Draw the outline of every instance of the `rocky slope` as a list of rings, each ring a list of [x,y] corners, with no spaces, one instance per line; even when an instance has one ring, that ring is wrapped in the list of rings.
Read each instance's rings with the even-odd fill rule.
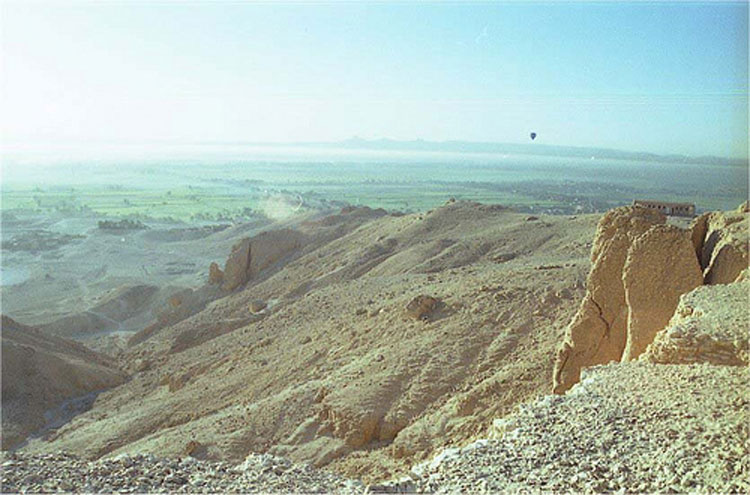
[[[742,253],[748,237],[746,210],[697,218],[689,230],[672,227],[656,212],[630,207],[613,210],[600,220],[589,263],[586,256],[596,217],[534,219],[496,207],[454,202],[425,215],[370,218],[335,235],[308,236],[316,227],[337,228],[352,212],[298,229],[303,241],[260,270],[251,270],[254,239],[239,244],[222,271],[215,266],[209,285],[227,293],[181,321],[158,324],[119,358],[135,372],[131,381],[100,396],[93,408],[43,440],[35,440],[3,463],[3,485],[19,489],[125,490],[260,491],[412,491],[437,493],[536,490],[591,492],[747,492],[750,488],[750,430],[748,426],[748,269]],[[368,486],[303,466],[308,463],[368,482],[407,475],[399,481]],[[566,394],[547,395],[556,344],[567,340],[556,366],[555,389]],[[63,448],[95,461],[39,454]],[[238,274],[242,281],[234,288],[222,288],[228,273]],[[267,452],[291,458],[286,460],[251,452]],[[596,366],[591,357],[613,363]],[[172,458],[144,456],[144,452]]]
[[[126,377],[111,359],[90,350],[77,343],[45,334],[34,328],[19,324],[10,318],[2,315],[2,450],[18,446],[30,434],[41,429],[47,424],[55,420],[53,408],[67,400],[98,392],[122,384]]]
[[[83,492],[88,493],[322,493],[364,493],[364,486],[359,482],[350,480],[306,466],[293,464],[287,460],[268,455],[249,455],[242,464],[234,465],[218,462],[199,461],[190,457],[179,459],[158,458],[151,455],[122,456],[90,462],[63,453],[32,456],[20,454],[6,454],[2,460],[2,471],[0,489],[5,493]]]
[[[670,492],[747,493],[750,488],[750,444],[748,424],[748,398],[750,394],[750,374],[746,368],[708,365],[658,365],[643,363],[606,364],[585,370],[581,381],[563,396],[548,396],[495,423],[495,439],[483,440],[461,450],[449,451],[430,463],[415,469],[417,475],[402,484],[405,488],[441,493],[472,492],[515,492],[521,490],[591,493],[617,492],[638,493]]]
[[[485,434],[493,419],[507,414],[518,404],[545,392],[563,325],[572,317],[588,266],[589,242],[597,217],[528,217],[500,207],[456,202],[425,214],[390,216],[378,211],[354,210],[297,226],[298,240],[279,257],[253,238],[235,251],[219,274],[215,268],[212,287],[221,287],[233,273],[243,274],[244,286],[220,288],[224,295],[180,321],[159,323],[137,339],[120,360],[134,375],[127,384],[100,395],[94,407],[55,432],[47,441],[34,441],[25,449],[32,453],[63,449],[91,458],[126,453],[184,454],[188,449],[199,458],[239,462],[251,452],[269,452],[369,481],[394,476],[445,447],[464,443]]]

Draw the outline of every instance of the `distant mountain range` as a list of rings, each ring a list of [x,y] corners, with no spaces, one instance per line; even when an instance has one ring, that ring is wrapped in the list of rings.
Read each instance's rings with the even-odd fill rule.
[[[717,165],[742,166],[748,166],[748,159],[730,158],[711,156],[689,156],[676,154],[664,155],[645,152],[634,152],[602,148],[597,148],[535,144],[522,144],[487,142],[453,141],[430,141],[420,140],[404,141],[388,139],[370,140],[354,137],[346,140],[333,142],[300,142],[288,143],[289,145],[305,147],[332,147],[352,149],[422,151],[466,152],[473,153],[504,153],[578,157],[589,158],[593,156],[599,158],[680,163],[697,163]]]

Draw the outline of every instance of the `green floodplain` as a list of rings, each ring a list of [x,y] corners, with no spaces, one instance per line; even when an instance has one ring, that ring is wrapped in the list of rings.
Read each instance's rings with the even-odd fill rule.
[[[349,204],[407,212],[432,209],[450,198],[507,205],[523,212],[555,214],[596,213],[640,199],[695,203],[698,211],[734,208],[748,197],[748,170],[746,165],[711,163],[682,163],[589,157],[518,154],[374,150],[265,148],[163,156],[95,157],[72,159],[28,156],[3,160],[1,207],[4,215],[38,213],[183,222],[241,221],[259,216],[280,219],[300,211],[340,207]]]

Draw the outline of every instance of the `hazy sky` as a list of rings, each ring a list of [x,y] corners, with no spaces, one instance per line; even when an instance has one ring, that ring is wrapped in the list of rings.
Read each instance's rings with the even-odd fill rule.
[[[4,142],[285,141],[345,139],[355,135],[367,138],[528,142],[529,131],[537,131],[541,143],[662,152],[746,157],[748,144],[748,7],[746,2],[458,2],[429,4],[401,2],[278,3],[182,2],[2,2],[2,121]]]

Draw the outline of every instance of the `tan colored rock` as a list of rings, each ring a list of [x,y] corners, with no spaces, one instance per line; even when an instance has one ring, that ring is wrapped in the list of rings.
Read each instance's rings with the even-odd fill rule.
[[[704,280],[706,284],[725,284],[730,283],[737,279],[741,272],[748,267],[748,242],[737,237],[728,237],[718,245],[709,265],[706,271]]]
[[[257,277],[261,272],[270,267],[301,248],[304,244],[305,238],[303,234],[298,231],[290,229],[281,229],[262,233],[252,238],[251,245],[251,256],[248,275],[251,278]]]
[[[253,313],[258,313],[262,311],[267,307],[267,303],[261,300],[254,300],[250,302],[250,311]]]
[[[226,291],[231,291],[244,284],[249,280],[249,268],[251,253],[251,239],[247,238],[234,245],[225,265],[222,289]]]
[[[669,364],[683,364],[705,362],[721,365],[734,365],[747,366],[750,362],[748,354],[750,325],[750,279],[738,283],[704,286],[699,287],[681,297],[677,308],[668,326],[657,334],[640,359],[647,362]]]
[[[174,392],[179,390],[184,387],[187,382],[188,382],[189,378],[188,374],[181,374],[177,373],[168,377],[167,384],[169,392]]]
[[[299,249],[304,243],[304,236],[301,232],[290,229],[281,229],[261,233],[256,236],[242,240],[233,247],[224,269],[224,281],[222,288],[226,291],[231,291],[243,285],[263,271]]]
[[[627,341],[622,356],[622,361],[629,361],[637,358],[653,340],[656,334],[666,326],[673,314],[681,295],[702,284],[703,279],[700,267],[688,232],[674,226],[656,225],[637,238],[629,249],[622,276],[628,310]]]
[[[431,296],[425,295],[420,295],[411,300],[408,304],[405,309],[407,316],[419,320],[425,321],[429,319],[431,314],[438,308],[439,300]]]
[[[637,206],[615,208],[604,215],[598,225],[591,253],[592,267],[587,280],[587,292],[576,315],[566,330],[565,341],[558,352],[553,375],[553,392],[562,393],[578,381],[582,367],[620,360],[627,341],[628,308],[626,303],[622,275],[629,247],[637,237],[656,225],[664,224],[667,218],[657,211]]]
[[[192,456],[200,449],[201,445],[200,443],[194,440],[190,440],[186,445],[183,451],[183,455],[188,456]]]
[[[694,219],[691,224],[690,231],[691,240],[699,263],[701,263],[702,250],[708,227],[708,221],[711,214],[710,212],[706,212]]]
[[[750,201],[745,201],[738,207],[736,211],[739,213],[749,213],[750,211]]]
[[[704,284],[724,284],[733,282],[742,270],[748,267],[748,248],[750,216],[744,212],[739,212],[745,208],[741,206],[738,211],[724,212],[712,212],[706,216],[706,230],[701,249],[701,266],[704,270]]]
[[[224,272],[220,268],[218,264],[214,262],[212,262],[209,267],[209,274],[208,283],[212,285],[219,284],[223,283],[224,277]]]

